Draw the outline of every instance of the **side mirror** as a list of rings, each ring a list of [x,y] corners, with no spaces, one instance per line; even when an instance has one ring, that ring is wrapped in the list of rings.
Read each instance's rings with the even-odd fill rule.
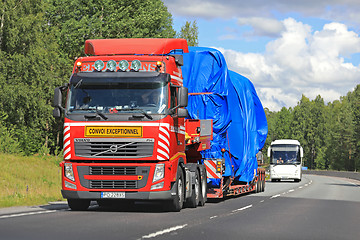
[[[178,66],[182,66],[184,65],[183,56],[184,55],[177,54],[173,54],[169,56],[171,56],[174,57],[175,61]]]
[[[188,117],[188,110],[184,108],[180,108],[177,110],[177,114],[178,118],[184,118]]]
[[[303,158],[303,149],[304,148],[300,147],[300,157]]]
[[[60,87],[56,87],[54,91],[53,106],[54,107],[56,107],[61,108],[62,106],[61,107],[62,99],[62,93],[60,89]]]
[[[61,87],[56,87],[54,91],[53,106],[54,107],[53,112],[53,116],[58,119],[61,117],[61,110],[63,110],[62,103],[62,96]]]
[[[269,147],[267,153],[267,157],[270,157],[271,155],[271,147]]]
[[[188,103],[188,89],[185,87],[181,87],[179,90],[179,97],[178,95],[179,103],[179,107],[187,107]]]

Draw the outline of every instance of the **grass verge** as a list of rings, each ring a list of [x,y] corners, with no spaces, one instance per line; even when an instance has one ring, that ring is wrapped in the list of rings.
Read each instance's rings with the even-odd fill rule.
[[[62,159],[55,156],[22,156],[10,154],[4,154],[0,153],[0,164],[1,168],[0,177],[0,208],[15,206],[31,206],[45,204],[51,201],[63,200],[61,194],[61,168],[58,166]]]

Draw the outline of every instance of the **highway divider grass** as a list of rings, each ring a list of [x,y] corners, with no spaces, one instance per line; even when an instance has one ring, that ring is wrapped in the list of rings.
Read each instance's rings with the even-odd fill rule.
[[[62,159],[56,156],[25,156],[10,154],[6,154],[0,153],[0,208],[15,206],[28,206],[41,205],[53,201],[63,200],[61,194],[61,168],[58,166]]]

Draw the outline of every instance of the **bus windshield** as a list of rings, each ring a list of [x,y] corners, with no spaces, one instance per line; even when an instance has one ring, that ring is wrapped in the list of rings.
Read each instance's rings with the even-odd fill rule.
[[[296,145],[287,145],[283,144],[281,145],[272,145],[271,148],[271,164],[278,164],[280,165],[285,164],[283,165],[290,164],[299,164],[301,163],[300,152],[300,146]]]

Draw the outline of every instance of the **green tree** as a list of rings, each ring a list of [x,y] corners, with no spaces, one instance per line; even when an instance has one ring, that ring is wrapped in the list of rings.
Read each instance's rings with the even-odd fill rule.
[[[126,0],[122,1],[96,0],[85,1],[81,0],[9,0],[0,2],[0,56],[2,60],[0,67],[0,109],[5,113],[4,117],[0,122],[0,128],[8,130],[6,135],[0,133],[0,136],[8,136],[19,141],[19,149],[27,155],[41,151],[48,152],[49,148],[53,153],[58,147],[61,140],[61,122],[53,120],[51,104],[54,88],[66,82],[71,74],[74,58],[83,55],[83,48],[85,40],[91,38],[156,37],[175,37],[175,32],[172,27],[172,18],[161,0]]]
[[[291,113],[292,109],[291,108],[287,109],[288,108],[283,107],[278,113],[275,118],[275,122],[276,126],[274,130],[275,130],[275,139],[272,140],[279,139],[290,139],[291,137],[290,126],[292,119]]]
[[[351,95],[350,102],[353,118],[353,138],[352,136],[353,142],[353,156],[352,154],[353,168],[357,172],[360,168],[360,84],[356,86],[356,87]]]
[[[325,143],[326,135],[325,126],[326,122],[325,113],[325,106],[323,98],[319,94],[311,103],[311,113],[310,111],[312,121],[310,127],[313,134],[310,139],[311,148],[314,149],[312,157],[313,163],[313,168],[322,169],[326,169],[326,159],[325,155],[326,147]]]
[[[352,147],[351,145],[353,132],[352,127],[352,119],[350,106],[347,97],[341,97],[340,101],[338,100],[329,105],[331,112],[331,128],[329,129],[330,137],[330,147],[331,147],[326,155],[330,160],[330,165],[331,169],[340,170],[349,170],[349,165],[351,157],[351,151]]]
[[[198,46],[198,28],[196,20],[195,20],[192,22],[186,21],[184,25],[181,28],[181,30],[179,34],[178,35],[179,38],[183,38],[187,40],[189,46]]]
[[[51,128],[54,122],[51,113],[51,101],[54,87],[61,83],[60,76],[63,75],[61,60],[58,54],[58,47],[53,33],[47,24],[44,14],[46,7],[46,2],[39,0],[24,0],[20,1],[12,0],[8,0],[2,4],[1,29],[1,46],[2,64],[0,67],[0,108],[8,115],[4,123],[8,129],[15,129],[11,131],[18,140],[22,151],[27,154],[35,153],[45,145],[46,149],[49,145],[49,139],[52,134]]]
[[[176,33],[173,29],[172,24],[172,17],[164,4],[161,0],[86,0],[50,0],[50,6],[47,15],[51,27],[58,29],[58,42],[63,52],[73,59],[83,54],[84,43],[86,39],[109,38],[174,38]]]
[[[309,125],[311,121],[310,115],[309,114],[311,106],[310,100],[304,95],[302,95],[302,97],[300,101],[297,106],[294,107],[292,121],[290,125],[292,138],[298,140],[301,144],[303,146],[304,152],[304,165],[310,168],[311,170],[312,166],[311,158],[312,150],[313,150],[309,144],[308,143],[308,139],[312,138],[311,137],[311,133],[309,131]]]

